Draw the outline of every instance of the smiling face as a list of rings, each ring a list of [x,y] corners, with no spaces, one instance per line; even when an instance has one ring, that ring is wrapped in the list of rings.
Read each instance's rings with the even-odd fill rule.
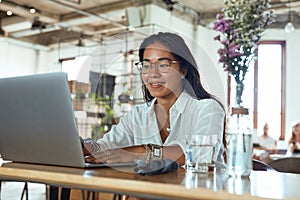
[[[161,99],[173,100],[175,101],[182,91],[182,80],[186,74],[180,70],[179,63],[176,63],[171,63],[170,67],[168,72],[161,72],[153,64],[148,74],[142,74],[142,79],[150,93],[153,97],[157,97],[158,101],[163,100]],[[159,60],[164,59],[168,59],[172,61],[175,60],[174,56],[170,52],[165,46],[159,43],[155,43],[150,45],[146,48],[144,52],[143,61],[148,61],[151,63],[155,63]]]

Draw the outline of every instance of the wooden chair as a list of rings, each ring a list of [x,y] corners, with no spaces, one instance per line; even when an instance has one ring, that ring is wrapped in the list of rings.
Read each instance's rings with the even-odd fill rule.
[[[300,157],[285,157],[287,158],[282,158],[272,161],[268,163],[269,165],[270,166],[277,171],[282,172],[289,173],[293,173],[300,174]]]

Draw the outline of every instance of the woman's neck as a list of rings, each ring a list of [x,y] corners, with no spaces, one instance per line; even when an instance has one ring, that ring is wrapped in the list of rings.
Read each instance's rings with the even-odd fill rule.
[[[166,108],[160,105],[161,104],[156,104],[155,107],[155,111],[158,125],[158,129],[159,128],[162,141],[162,142],[166,142],[165,141],[169,135],[170,123],[169,114],[168,110],[164,109]]]
[[[169,95],[169,96],[161,98],[157,98],[157,104],[163,107],[168,114],[170,109],[176,101],[179,95],[176,95],[172,93],[172,94]]]

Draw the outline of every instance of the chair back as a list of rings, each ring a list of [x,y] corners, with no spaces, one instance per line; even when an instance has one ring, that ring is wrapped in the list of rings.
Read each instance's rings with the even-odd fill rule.
[[[266,163],[259,160],[253,159],[252,160],[253,170],[256,171],[270,171],[274,170],[271,166]]]
[[[282,172],[289,173],[293,173],[300,174],[300,157],[285,157],[287,158],[283,158],[277,159],[268,163],[271,167],[277,171]]]

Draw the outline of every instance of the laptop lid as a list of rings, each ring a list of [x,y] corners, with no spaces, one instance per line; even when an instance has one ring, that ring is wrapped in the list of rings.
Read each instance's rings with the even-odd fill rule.
[[[85,163],[84,158],[73,111],[71,95],[68,86],[66,73],[59,72],[50,73],[0,79],[0,155],[5,160],[30,163],[77,167],[84,167],[88,168],[101,167],[109,167],[132,166],[136,163],[119,163],[105,164]]]
[[[3,159],[13,161],[44,164],[79,167],[84,167],[84,163],[83,154],[79,138],[73,113],[72,102],[67,82],[67,75],[62,72],[57,72],[53,73],[41,74],[0,79],[0,153]]]

